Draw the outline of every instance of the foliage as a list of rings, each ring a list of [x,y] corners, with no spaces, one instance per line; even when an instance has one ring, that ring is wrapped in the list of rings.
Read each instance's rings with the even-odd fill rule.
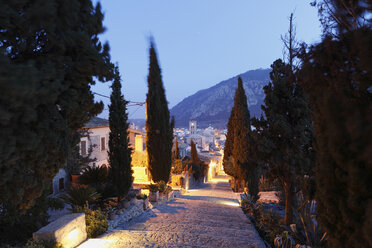
[[[370,27],[372,19],[370,13],[372,8],[372,4],[370,1],[358,0],[349,1],[339,0],[314,0],[311,4],[318,8],[318,12],[323,29],[324,35],[330,36],[334,36],[338,37],[344,34],[353,30],[358,29],[365,27]]]
[[[31,239],[26,243],[25,248],[63,248],[63,245],[52,240],[47,240],[35,241],[32,239]]]
[[[242,78],[238,77],[238,86],[235,93],[234,102],[232,122],[233,130],[233,146],[232,155],[234,159],[234,169],[238,179],[246,182],[248,187],[248,191],[255,201],[257,199],[258,189],[258,181],[257,168],[258,164],[253,158],[253,148],[251,127],[250,120],[250,114],[248,108],[246,95],[243,86]]]
[[[0,186],[0,204],[11,204],[14,208],[28,209],[35,203],[35,199],[41,196],[43,191],[65,162],[67,157],[69,148],[75,146],[79,141],[72,136],[91,118],[102,111],[103,103],[94,103],[94,98],[90,88],[95,82],[94,77],[103,82],[111,79],[111,67],[108,44],[102,45],[98,37],[104,30],[102,24],[103,16],[99,3],[94,6],[90,0],[83,1],[79,0],[64,1],[54,0],[47,1],[43,0],[30,1],[26,0],[13,1],[1,0],[0,69],[0,80],[1,144],[0,169],[1,173]]]
[[[191,156],[190,161],[191,163],[195,163],[195,164],[199,163],[200,160],[199,159],[196,147],[196,145],[193,141],[192,139],[190,145],[191,148],[190,153],[190,158]]]
[[[79,182],[82,184],[90,185],[94,187],[96,186],[94,185],[102,184],[106,183],[108,180],[108,175],[109,171],[107,167],[97,166],[90,166],[86,168],[85,168],[79,178]]]
[[[274,240],[274,244],[275,248],[294,248],[295,243],[293,238],[289,235],[288,231],[284,231],[281,235],[277,235],[275,239]]]
[[[173,190],[171,186],[167,185],[164,191],[164,193],[169,193],[173,191],[171,190]]]
[[[179,159],[181,158],[179,153],[178,142],[177,138],[175,138],[174,149],[174,151],[172,155],[172,159],[175,160]]]
[[[274,240],[278,234],[280,234],[284,231],[285,231],[284,227],[282,226],[283,222],[281,216],[275,212],[271,209],[269,211],[265,211],[262,206],[261,204],[256,204],[254,211],[255,220],[254,218],[253,221],[259,233],[263,236],[265,240],[268,240],[272,245],[274,242]]]
[[[81,213],[79,212],[85,213],[86,227],[87,234],[87,238],[94,238],[102,234],[107,231],[108,227],[108,223],[106,214],[102,211],[100,209],[94,210],[88,209],[90,208],[84,207],[78,207],[73,211],[76,213]]]
[[[327,35],[321,43],[304,50],[302,56],[302,69],[299,73],[303,87],[309,96],[315,128],[317,157],[315,175],[317,188],[315,198],[317,203],[318,219],[327,232],[329,245],[333,247],[359,247],[372,246],[371,234],[372,230],[371,216],[372,180],[372,152],[372,132],[371,127],[372,119],[371,110],[372,62],[371,57],[372,32],[370,28],[362,28],[341,34],[337,39]],[[353,1],[349,3],[361,4],[361,1]]]
[[[136,196],[137,199],[141,199],[146,200],[148,196],[145,194],[140,194]]]
[[[61,199],[66,203],[71,205],[73,209],[77,207],[84,207],[87,203],[90,204],[96,201],[100,196],[95,190],[95,189],[89,186],[88,187],[78,186],[74,186],[69,189],[65,195],[61,196]]]
[[[311,203],[307,203],[301,210],[299,214],[295,211],[296,214],[297,224],[291,225],[291,230],[294,236],[301,244],[305,244],[312,247],[316,248],[321,247],[326,247],[327,237],[326,239],[326,234],[323,229],[316,220],[316,216],[312,212],[312,207]]]
[[[269,165],[269,175],[274,179],[279,179],[281,185],[285,193],[285,223],[288,225],[292,223],[292,207],[294,203],[294,194],[296,187],[296,175],[303,175],[308,173],[311,169],[313,164],[312,145],[313,136],[312,133],[312,123],[310,113],[310,108],[307,101],[307,97],[304,93],[302,88],[298,84],[290,65],[286,64],[280,60],[276,60],[272,65],[272,71],[270,74],[271,83],[264,87],[265,97],[265,106],[261,106],[265,113],[266,120],[262,118],[254,121],[259,137],[258,141],[260,152],[260,157],[263,162]]]
[[[68,153],[67,159],[65,164],[63,167],[69,175],[80,175],[80,174],[83,170],[89,166],[89,164],[96,161],[96,158],[92,157],[91,155],[95,146],[96,145],[92,145],[90,138],[90,134],[91,132],[87,129],[82,129],[78,130],[73,136],[73,139],[80,143],[82,137],[83,138],[87,138],[88,144],[88,150],[86,155],[82,155],[80,151],[80,146],[78,145],[72,146],[74,147],[69,148]]]
[[[165,191],[166,187],[167,186],[165,182],[161,180],[162,181],[157,182],[158,189],[160,193],[163,193]]]
[[[232,155],[233,150],[234,134],[233,118],[234,116],[234,107],[233,105],[228,121],[226,138],[224,150],[223,165],[225,173],[235,178],[236,180],[238,177],[238,175],[234,168],[234,161]]]
[[[148,188],[150,192],[158,192],[159,190],[158,184],[151,184],[146,187]]]
[[[200,167],[201,166],[197,163],[192,163],[191,161],[188,165],[188,168],[190,173],[196,181],[198,180],[202,177],[202,173]]]
[[[173,164],[172,173],[175,174],[181,174],[184,170],[184,165],[182,161],[182,159],[174,159]]]
[[[148,78],[148,91],[146,99],[146,111],[147,115],[146,124],[146,132],[147,134],[146,145],[148,156],[149,168],[152,178],[155,182],[162,180],[165,182],[169,181],[172,159],[173,132],[174,122],[170,122],[170,116],[162,80],[161,71],[158,62],[153,42],[152,41],[149,49],[150,57],[150,62]]]
[[[121,90],[121,82],[118,67],[115,67],[114,77],[114,81],[111,87],[112,91],[110,98],[111,103],[109,106],[109,125],[110,129],[109,140],[109,151],[108,151],[110,167],[110,180],[116,190],[119,200],[128,193],[133,181],[133,172],[131,168],[131,152],[132,150],[129,146],[128,127],[129,129],[127,109],[127,101],[123,97]]]
[[[0,247],[3,242],[8,243],[14,243],[12,242],[20,243],[18,242],[24,243],[31,237],[33,232],[35,232],[42,227],[48,224],[48,220],[49,216],[47,213],[48,208],[54,209],[58,209],[65,206],[57,199],[51,198],[48,197],[48,193],[44,191],[43,196],[35,200],[35,205],[33,206],[25,212],[21,210],[14,209],[12,205],[3,204],[0,208]]]

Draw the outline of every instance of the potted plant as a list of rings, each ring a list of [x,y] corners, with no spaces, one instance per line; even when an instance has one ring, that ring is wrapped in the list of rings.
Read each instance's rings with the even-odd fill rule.
[[[149,201],[152,202],[157,202],[159,199],[159,192],[158,185],[156,184],[150,184],[149,186],[148,184],[149,194]]]
[[[166,184],[165,182],[161,180],[162,181],[160,181],[157,183],[159,192],[159,199],[162,200],[166,194]]]
[[[172,187],[168,185],[165,190],[165,193],[168,201],[171,197],[172,199],[173,192]]]

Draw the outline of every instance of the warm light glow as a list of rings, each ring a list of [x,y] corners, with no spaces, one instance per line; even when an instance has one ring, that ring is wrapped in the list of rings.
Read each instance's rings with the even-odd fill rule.
[[[212,160],[209,165],[208,174],[208,181],[211,181],[214,176],[215,172],[216,162]]]
[[[222,201],[221,203],[225,205],[239,207],[240,206],[239,203],[238,203],[234,201]]]
[[[68,242],[75,240],[77,240],[79,236],[79,232],[78,229],[74,228],[76,229],[74,229],[68,234],[66,238],[70,241]]]
[[[108,248],[113,246],[114,241],[107,239],[89,239],[89,240],[80,245],[79,248]]]

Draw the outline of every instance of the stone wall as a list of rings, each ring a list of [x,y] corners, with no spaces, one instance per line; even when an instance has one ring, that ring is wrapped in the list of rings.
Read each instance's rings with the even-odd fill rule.
[[[35,241],[46,240],[52,240],[62,244],[64,248],[70,248],[75,247],[85,240],[86,240],[87,236],[86,229],[85,213],[75,213],[73,214],[69,214],[62,217],[54,221],[43,227],[33,234],[33,238]]]

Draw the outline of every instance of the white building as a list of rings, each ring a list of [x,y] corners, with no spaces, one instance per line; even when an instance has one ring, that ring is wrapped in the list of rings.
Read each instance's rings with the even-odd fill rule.
[[[108,145],[110,129],[109,128],[109,122],[108,120],[96,117],[94,117],[83,127],[89,132],[89,137],[82,137],[79,144],[80,154],[83,156],[89,154],[89,149],[92,149],[90,156],[91,158],[96,160],[90,163],[89,162],[89,166],[108,166],[108,152],[109,148]],[[141,131],[134,129],[129,128],[129,145],[134,149],[132,151],[145,152],[145,133]],[[51,190],[53,194],[57,194],[62,191],[66,189],[66,183],[69,178],[68,174],[62,167],[54,178],[53,178]]]

